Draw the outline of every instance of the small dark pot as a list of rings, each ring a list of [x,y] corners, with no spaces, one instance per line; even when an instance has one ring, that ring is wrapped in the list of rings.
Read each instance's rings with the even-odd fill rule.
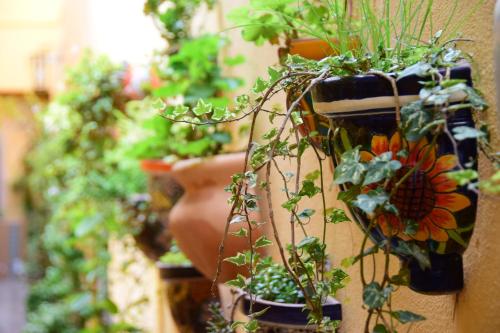
[[[136,245],[143,253],[146,257],[154,261],[156,261],[169,250],[172,238],[167,231],[155,212],[151,210],[150,196],[146,194],[141,194],[130,197],[126,204],[126,212],[129,223],[135,230],[133,235]]]
[[[316,332],[316,327],[308,325],[307,311],[303,310],[305,304],[291,304],[274,302],[263,300],[258,298],[253,300],[253,305],[252,309],[254,313],[268,309],[262,315],[257,318],[260,328],[258,333],[287,333]],[[341,304],[336,299],[329,297],[323,306],[323,315],[333,320],[342,320],[342,313]],[[242,301],[243,311],[246,315],[250,315],[251,297],[245,296]]]
[[[445,134],[438,138],[436,147],[430,154],[424,154],[431,137],[423,139],[418,142],[407,142],[398,138],[395,112],[395,100],[390,82],[380,76],[367,75],[345,78],[328,78],[319,83],[312,91],[315,112],[329,118],[331,128],[340,135],[333,135],[331,146],[335,153],[331,155],[336,166],[339,162],[339,158],[349,145],[352,147],[361,146],[363,158],[389,151],[397,151],[403,144],[410,151],[409,158],[392,157],[399,159],[403,165],[402,174],[409,170],[419,159],[428,156],[419,170],[400,187],[393,200],[403,218],[418,222],[418,232],[410,237],[401,232],[402,224],[398,216],[384,215],[377,219],[377,226],[371,233],[372,241],[379,243],[392,232],[393,245],[397,246],[400,242],[413,241],[430,252],[431,268],[424,270],[413,260],[404,256],[400,257],[410,268],[410,287],[417,292],[433,294],[441,294],[459,292],[463,287],[463,279],[462,254],[465,250],[471,237],[475,221],[477,205],[477,194],[447,178],[445,173],[458,169],[457,159],[462,165],[469,163],[477,164],[477,140],[466,140],[458,143],[458,156],[454,156],[454,148],[449,138]],[[401,105],[418,99],[422,78],[415,76],[410,76],[400,79],[397,84]],[[463,109],[449,117],[448,126],[450,130],[459,126],[474,126],[471,110]],[[462,79],[472,86],[470,66],[462,66],[452,69],[451,74],[452,79]],[[358,209],[352,209],[352,213],[359,225],[366,230],[369,224],[368,218]],[[352,186],[343,186],[341,190],[349,190]]]
[[[202,333],[206,332],[206,324],[210,317],[208,305],[214,300],[211,293],[212,281],[203,277],[203,275],[192,266],[169,265],[162,263],[156,263],[160,271],[160,275],[166,286],[166,301],[169,305],[170,310],[172,317],[179,332],[186,333]]]

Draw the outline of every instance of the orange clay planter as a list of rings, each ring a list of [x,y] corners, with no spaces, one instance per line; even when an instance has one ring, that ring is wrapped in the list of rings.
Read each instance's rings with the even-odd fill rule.
[[[220,244],[225,234],[226,222],[231,208],[227,201],[231,195],[223,190],[231,181],[232,174],[243,172],[245,153],[233,153],[202,159],[193,159],[177,162],[172,169],[172,175],[175,179],[184,189],[184,194],[171,211],[170,220],[170,229],[180,249],[191,261],[196,268],[208,278],[215,278]],[[249,250],[248,239],[229,235],[225,245],[224,258]],[[236,277],[237,273],[244,275],[248,274],[247,270],[223,261],[219,282],[225,282]],[[229,231],[234,233],[242,227],[238,225],[232,225]],[[253,238],[257,239],[261,234],[260,228],[253,232]]]

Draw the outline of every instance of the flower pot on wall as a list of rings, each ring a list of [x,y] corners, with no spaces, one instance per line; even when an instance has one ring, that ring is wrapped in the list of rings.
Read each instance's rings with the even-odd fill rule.
[[[305,304],[291,304],[274,302],[258,299],[253,299],[252,312],[255,313],[266,310],[264,313],[256,318],[259,323],[259,333],[296,333],[317,332],[317,328],[312,325],[308,325],[307,311],[303,310]],[[324,316],[328,317],[332,320],[342,320],[342,313],[341,304],[334,298],[329,297],[322,307]],[[251,301],[249,296],[245,296],[242,301],[243,311],[247,316],[250,312]]]
[[[170,239],[172,238],[169,229],[170,212],[172,208],[183,193],[183,189],[173,178],[170,173],[172,165],[160,160],[143,160],[141,163],[141,169],[148,174],[148,191],[151,199],[150,200],[151,210],[156,213]],[[168,248],[171,246],[168,243]]]
[[[236,153],[215,156],[211,158],[186,160],[176,163],[172,171],[172,175],[175,179],[184,189],[185,193],[172,210],[170,217],[170,229],[181,251],[190,259],[194,266],[208,278],[214,278],[216,271],[220,244],[224,236],[227,218],[230,212],[230,206],[227,201],[231,195],[223,190],[231,181],[231,176],[236,173],[242,172],[244,164],[245,153]],[[229,235],[225,245],[224,258],[232,256],[249,249],[247,238],[236,237]],[[237,273],[247,275],[246,270],[224,261],[219,282],[224,282],[234,278]],[[234,225],[229,230],[234,233],[242,227]],[[254,239],[259,238],[261,230],[257,229],[254,234]]]
[[[211,280],[206,278],[197,270],[193,266],[173,265],[162,263],[156,263],[160,272],[160,276],[165,285],[165,297],[173,319],[179,332],[186,333],[201,333],[206,332],[206,323],[210,316],[208,308],[209,303],[213,300],[211,293]]]
[[[137,247],[142,251],[145,256],[154,261],[158,260],[169,249],[171,242],[171,237],[156,213],[152,211],[151,207],[150,196],[146,194],[137,195],[129,199],[126,206],[126,213],[131,225],[135,227],[137,231],[133,235]]]
[[[402,219],[415,221],[418,225],[418,230],[411,237],[403,233],[403,225],[400,218],[390,214],[380,215],[376,221],[376,226],[371,233],[371,238],[380,244],[391,232],[395,247],[402,242],[412,241],[429,251],[431,268],[422,270],[417,262],[407,257],[400,258],[408,264],[410,271],[410,287],[417,292],[436,294],[459,292],[463,287],[462,254],[465,250],[472,234],[477,208],[477,194],[459,185],[445,175],[458,168],[458,164],[475,163],[477,156],[477,141],[472,139],[458,142],[458,157],[454,153],[454,147],[448,137],[444,134],[438,137],[436,146],[429,146],[429,138],[424,138],[417,142],[407,142],[398,135],[395,113],[395,100],[390,82],[380,76],[368,75],[347,78],[328,78],[319,83],[312,91],[315,111],[329,118],[332,129],[341,134],[333,137],[332,143],[334,164],[339,164],[339,156],[344,152],[347,139],[351,147],[361,146],[361,158],[366,161],[379,154],[392,151],[394,159],[398,159],[402,163],[401,176],[406,173],[421,159],[425,158],[419,170],[406,180],[396,192],[392,201],[398,209]],[[397,81],[400,103],[404,104],[418,99],[422,78],[415,76],[408,76]],[[470,109],[461,109],[448,118],[448,126],[450,130],[458,126],[474,126]],[[451,69],[451,79],[464,79],[468,85],[472,85],[470,67],[464,66]],[[353,209],[352,214],[363,229],[368,229],[369,220],[360,210]],[[399,157],[395,154],[403,146],[409,153],[407,157]],[[428,146],[433,148],[427,154]],[[344,186],[343,190],[350,189]]]

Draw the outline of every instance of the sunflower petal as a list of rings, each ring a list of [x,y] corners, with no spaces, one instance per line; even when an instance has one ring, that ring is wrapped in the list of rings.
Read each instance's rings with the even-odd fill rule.
[[[435,196],[436,201],[434,206],[444,208],[452,212],[456,212],[461,210],[471,205],[470,200],[465,196],[461,194],[457,193],[451,193],[441,194],[437,193]]]
[[[426,224],[421,221],[420,220],[419,226],[417,232],[413,235],[412,236],[413,239],[420,241],[424,241],[428,239],[429,237],[429,232],[427,227]]]
[[[401,142],[401,138],[399,132],[397,132],[391,137],[389,145],[389,149],[392,153],[393,155],[393,159],[397,159],[397,153],[403,148]]]
[[[423,148],[420,151],[418,155],[417,160],[419,161],[425,158],[420,169],[426,172],[430,170],[433,166],[436,161],[436,149],[430,145],[428,145]]]
[[[360,151],[360,158],[362,162],[367,162],[371,161],[374,157],[374,156],[371,152],[365,151]]]
[[[431,183],[433,188],[435,192],[453,192],[457,189],[457,185],[458,185],[456,181],[448,177],[446,173],[443,173],[438,175],[431,179]]]
[[[449,237],[446,231],[432,223],[429,219],[426,219],[426,222],[425,222],[430,234],[430,238],[434,240],[439,242],[443,242],[447,241]]]
[[[377,222],[385,236],[393,236],[399,233],[401,229],[401,225],[398,218],[395,216],[388,214],[384,215],[380,215],[377,220]]]
[[[383,135],[374,135],[372,139],[371,145],[372,147],[372,152],[376,155],[380,155],[384,153],[389,151],[389,144],[387,136]]]
[[[444,229],[456,229],[457,227],[457,223],[455,218],[452,213],[444,209],[438,208],[434,208],[428,216],[436,226],[441,228]]]
[[[433,177],[440,173],[454,169],[457,166],[458,162],[457,157],[454,155],[450,154],[448,155],[444,155],[439,157],[435,164],[433,169],[429,172],[428,176],[432,178]]]
[[[419,154],[423,147],[424,147],[428,145],[428,141],[425,137],[423,138],[417,142],[410,142],[409,147],[409,155],[407,160],[407,164],[411,166],[415,165],[418,159]]]

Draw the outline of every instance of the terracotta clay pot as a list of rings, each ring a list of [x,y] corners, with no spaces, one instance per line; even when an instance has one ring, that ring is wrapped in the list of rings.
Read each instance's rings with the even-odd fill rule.
[[[209,306],[210,302],[215,301],[211,293],[211,280],[206,278],[192,266],[172,265],[161,263],[157,263],[162,281],[165,283],[165,295],[169,309],[178,331],[184,333],[202,333],[206,332],[206,324],[210,317]]]
[[[361,156],[366,161],[385,152],[393,152],[392,158],[400,161],[402,167],[395,177],[401,177],[420,162],[420,166],[397,190],[392,201],[398,210],[399,216],[388,213],[381,214],[376,221],[376,226],[370,233],[372,240],[379,244],[391,236],[393,248],[405,246],[404,242],[411,242],[426,250],[429,254],[431,268],[423,269],[413,257],[397,253],[410,270],[410,288],[418,292],[429,294],[439,294],[456,293],[463,288],[463,277],[462,255],[469,243],[475,224],[478,197],[475,192],[447,177],[448,173],[459,169],[459,164],[472,163],[472,168],[477,170],[477,143],[475,139],[469,139],[458,142],[456,155],[454,145],[446,134],[440,134],[434,147],[430,145],[431,135],[421,138],[418,142],[401,138],[397,128],[394,93],[390,83],[385,79],[375,75],[361,75],[347,78],[334,77],[323,80],[313,90],[314,110],[329,118],[332,129],[340,135],[333,135],[332,145],[334,152],[332,156],[334,164],[338,165],[342,153],[349,147],[361,146]],[[423,78],[411,74],[397,81],[400,105],[404,105],[419,99]],[[475,127],[471,109],[461,109],[448,116],[447,125],[450,131],[459,126]],[[472,86],[470,66],[464,65],[451,69],[451,78],[463,80],[467,85]],[[358,209],[351,209],[356,221],[366,231],[371,221]],[[415,221],[418,228],[413,235],[404,232],[404,221]],[[462,95],[451,96],[451,102],[457,102],[465,99]],[[403,148],[409,152],[407,157],[395,155]],[[349,190],[353,186],[346,184],[341,190]],[[389,192],[393,185],[389,183]]]
[[[253,300],[252,309],[253,313],[265,311],[262,315],[258,316],[259,328],[258,333],[308,333],[317,332],[317,327],[313,325],[308,325],[307,311],[303,311],[305,304],[293,304],[273,302],[257,298]],[[333,320],[342,320],[342,310],[341,303],[332,297],[328,297],[325,303],[322,305],[323,315]],[[242,303],[243,312],[247,315],[250,313],[250,306],[251,304],[250,297],[244,296]]]
[[[230,195],[223,189],[230,184],[232,175],[243,171],[245,153],[240,153],[221,155],[204,159],[193,159],[177,162],[172,169],[172,175],[175,179],[184,189],[185,193],[172,210],[170,216],[170,229],[181,251],[190,259],[194,266],[208,278],[213,278],[216,273],[218,259],[219,247],[224,235],[226,223],[231,208],[227,201]],[[229,235],[225,245],[224,258],[232,256],[249,249],[247,238],[236,237]],[[219,283],[235,278],[237,273],[247,274],[246,269],[224,262],[222,268]],[[230,231],[234,232],[240,229],[241,225],[231,225]],[[257,229],[253,236],[255,240],[260,235],[261,231]]]

